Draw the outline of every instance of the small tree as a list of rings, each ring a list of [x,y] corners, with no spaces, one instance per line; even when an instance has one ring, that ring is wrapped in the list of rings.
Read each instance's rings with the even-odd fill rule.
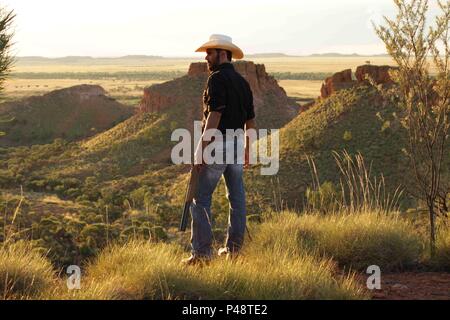
[[[10,72],[13,62],[13,58],[11,55],[10,51],[12,44],[13,31],[11,31],[12,25],[15,15],[13,11],[7,11],[3,8],[0,7],[0,93],[3,89],[3,84]]]
[[[426,203],[429,215],[431,256],[434,256],[436,237],[436,218],[439,213],[446,214],[447,208],[446,200],[450,190],[444,174],[448,169],[449,144],[450,110],[449,105],[450,91],[449,58],[450,54],[449,39],[450,1],[437,1],[441,12],[436,18],[434,23],[427,31],[426,16],[428,9],[428,0],[394,0],[398,13],[396,19],[392,20],[385,17],[386,26],[374,26],[377,34],[385,44],[389,54],[397,64],[399,68],[393,72],[392,76],[398,85],[398,101],[405,111],[404,124],[408,132],[409,140],[408,153],[415,176],[415,181],[411,192]],[[437,72],[434,76],[430,76],[429,65],[431,57]]]
[[[12,23],[16,15],[11,11],[7,12],[5,9],[0,7],[0,95],[4,89],[3,84],[9,74],[13,63],[13,59],[10,53],[10,51],[12,44],[12,40],[13,34],[11,30]],[[11,120],[0,119],[0,123],[10,122]],[[4,132],[0,131],[0,137],[6,134]]]

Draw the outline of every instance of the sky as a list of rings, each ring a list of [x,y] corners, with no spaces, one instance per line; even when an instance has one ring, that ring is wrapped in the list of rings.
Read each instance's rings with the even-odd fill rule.
[[[75,56],[112,57],[127,55],[157,55],[170,57],[183,56],[195,57],[203,54],[194,53],[195,49],[208,40],[209,36],[216,33],[230,35],[234,41],[246,54],[278,52],[293,55],[305,55],[315,53],[337,52],[341,53],[376,54],[385,53],[384,46],[375,34],[371,22],[381,23],[383,15],[395,17],[395,7],[392,0],[226,0],[192,0],[188,1],[170,0],[159,1],[141,0],[2,0],[0,4],[10,10],[14,10],[17,16],[15,22],[15,54],[19,56],[41,56],[52,57]]]

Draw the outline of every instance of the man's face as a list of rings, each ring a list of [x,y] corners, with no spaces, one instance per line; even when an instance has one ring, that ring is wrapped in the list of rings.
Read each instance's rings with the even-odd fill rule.
[[[219,51],[215,49],[207,49],[206,53],[207,53],[205,60],[206,60],[208,65],[208,69],[211,71],[220,64],[220,60]]]

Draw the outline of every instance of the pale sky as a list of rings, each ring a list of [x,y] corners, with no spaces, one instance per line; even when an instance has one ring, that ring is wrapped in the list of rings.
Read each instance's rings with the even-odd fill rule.
[[[15,54],[19,56],[37,56],[58,57],[72,55],[107,57],[130,55],[194,56],[203,56],[203,54],[194,53],[195,49],[208,40],[210,34],[217,33],[229,35],[246,54],[276,52],[297,55],[331,52],[369,54],[384,53],[384,47],[375,34],[370,21],[381,22],[383,15],[394,16],[395,8],[392,0],[223,0],[192,0],[188,1],[170,0],[156,1],[140,0],[3,0],[0,3],[8,9],[14,9],[17,16],[15,23]]]

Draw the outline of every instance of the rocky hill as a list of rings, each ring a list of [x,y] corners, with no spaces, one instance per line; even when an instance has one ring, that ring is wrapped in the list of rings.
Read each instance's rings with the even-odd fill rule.
[[[258,127],[263,128],[280,128],[287,123],[298,114],[299,107],[295,102],[288,98],[284,89],[280,87],[275,79],[266,72],[264,65],[258,64],[248,61],[234,62],[235,69],[248,81],[253,92],[255,111],[257,118]],[[179,103],[184,104],[185,108],[191,116],[186,119],[192,120],[201,118],[202,98],[202,93],[208,77],[208,71],[206,63],[192,63],[186,76],[162,84],[154,85],[145,89],[143,98],[139,108],[141,112],[161,112]]]
[[[10,146],[43,144],[51,142],[58,137],[70,141],[77,140],[91,136],[110,128],[133,115],[133,109],[123,105],[108,96],[102,87],[95,85],[80,85],[58,90],[39,96],[34,96],[17,101],[0,104],[0,118],[5,119],[0,124],[0,130],[7,133],[0,140],[0,146]]]

